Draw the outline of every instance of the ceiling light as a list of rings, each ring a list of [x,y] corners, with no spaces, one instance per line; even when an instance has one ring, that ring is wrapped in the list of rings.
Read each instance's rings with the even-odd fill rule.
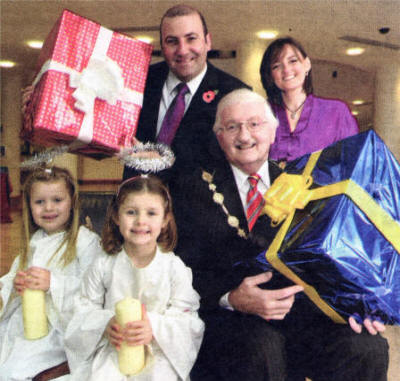
[[[0,67],[5,68],[11,68],[15,66],[16,64],[15,62],[7,60],[0,60]]]
[[[257,32],[257,34],[258,38],[265,39],[275,39],[278,34],[279,33],[275,31],[271,31],[263,30],[265,31],[261,31]]]
[[[149,36],[136,36],[135,38],[143,42],[150,44],[153,42],[153,38]]]
[[[27,41],[26,44],[30,47],[34,49],[41,49],[43,45],[43,41],[37,40],[29,40],[31,41]]]
[[[356,47],[354,48],[350,48],[346,50],[346,54],[352,56],[360,55],[364,53],[365,49],[360,47]]]
[[[364,100],[360,99],[357,99],[351,102],[353,103],[351,104],[356,105],[361,105],[365,103]]]
[[[359,112],[354,110],[355,111],[350,112],[352,113],[352,115],[356,116],[360,113]]]

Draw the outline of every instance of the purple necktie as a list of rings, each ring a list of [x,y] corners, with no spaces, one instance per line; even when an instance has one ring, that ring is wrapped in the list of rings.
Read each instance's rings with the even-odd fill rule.
[[[185,95],[189,90],[188,86],[184,83],[180,83],[177,87],[178,93],[172,102],[167,111],[163,120],[159,135],[158,134],[157,142],[164,143],[170,145],[174,137],[180,123],[184,114],[185,108]]]

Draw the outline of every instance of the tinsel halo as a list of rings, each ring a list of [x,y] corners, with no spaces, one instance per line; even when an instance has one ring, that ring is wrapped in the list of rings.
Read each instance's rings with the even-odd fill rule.
[[[150,172],[154,173],[171,167],[175,160],[175,156],[169,146],[161,143],[151,143],[137,143],[132,147],[126,148],[122,148],[120,152],[116,155],[126,166],[142,172]],[[21,170],[32,170],[50,165],[54,158],[65,153],[70,151],[71,147],[66,145],[50,148],[40,153],[35,154],[32,158],[28,159],[21,163]]]
[[[45,150],[45,151],[35,154],[33,157],[22,162],[20,165],[21,170],[32,170],[50,165],[54,158],[67,152],[68,152],[69,148],[66,144],[62,146],[60,146]]]
[[[138,143],[129,148],[123,148],[117,155],[122,163],[123,163],[128,167],[144,172],[152,172],[154,173],[171,167],[175,160],[175,156],[169,146],[161,143],[148,143]],[[144,153],[141,157],[140,153]]]

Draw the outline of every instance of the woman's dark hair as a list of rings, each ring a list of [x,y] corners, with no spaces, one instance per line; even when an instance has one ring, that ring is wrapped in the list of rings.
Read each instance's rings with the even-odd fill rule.
[[[275,40],[269,45],[264,54],[261,62],[260,69],[261,82],[265,90],[270,103],[278,104],[282,104],[282,99],[281,90],[276,86],[272,77],[271,68],[274,62],[276,62],[280,55],[286,45],[291,45],[296,51],[300,52],[303,59],[307,58],[307,54],[301,44],[296,40],[290,37],[283,37]],[[308,95],[313,93],[312,77],[311,68],[306,77],[303,86],[305,93]]]

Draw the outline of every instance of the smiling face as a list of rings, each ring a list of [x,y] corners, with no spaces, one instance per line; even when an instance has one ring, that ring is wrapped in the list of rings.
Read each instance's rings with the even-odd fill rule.
[[[308,57],[304,58],[298,50],[291,45],[286,44],[283,49],[277,60],[271,63],[271,74],[274,82],[277,87],[284,92],[295,90],[303,90],[303,86],[307,72],[311,69],[311,63]]]
[[[268,158],[269,149],[275,138],[275,126],[268,122],[264,122],[258,130],[251,130],[243,124],[236,135],[232,135],[223,130],[216,132],[217,139],[228,161],[246,173],[250,174],[258,171],[259,169]],[[222,127],[226,127],[233,123],[254,122],[262,122],[266,120],[266,111],[264,103],[256,102],[240,102],[227,105],[221,112],[221,122]]]
[[[61,231],[65,229],[68,223],[71,213],[72,201],[65,182],[64,179],[52,182],[46,182],[38,181],[33,183],[30,194],[30,208],[33,219],[35,223],[49,234]]]
[[[115,222],[119,227],[120,232],[124,239],[124,247],[128,254],[132,253],[135,254],[142,253],[152,255],[156,247],[158,238],[162,229],[166,227],[167,221],[165,217],[164,202],[160,195],[147,192],[136,192],[128,194],[119,208],[117,218]]]
[[[161,27],[161,38],[163,55],[170,69],[181,81],[188,82],[199,74],[204,68],[206,64],[207,53],[211,48],[211,38],[209,34],[205,35],[200,17],[196,12],[188,15],[164,18]]]

